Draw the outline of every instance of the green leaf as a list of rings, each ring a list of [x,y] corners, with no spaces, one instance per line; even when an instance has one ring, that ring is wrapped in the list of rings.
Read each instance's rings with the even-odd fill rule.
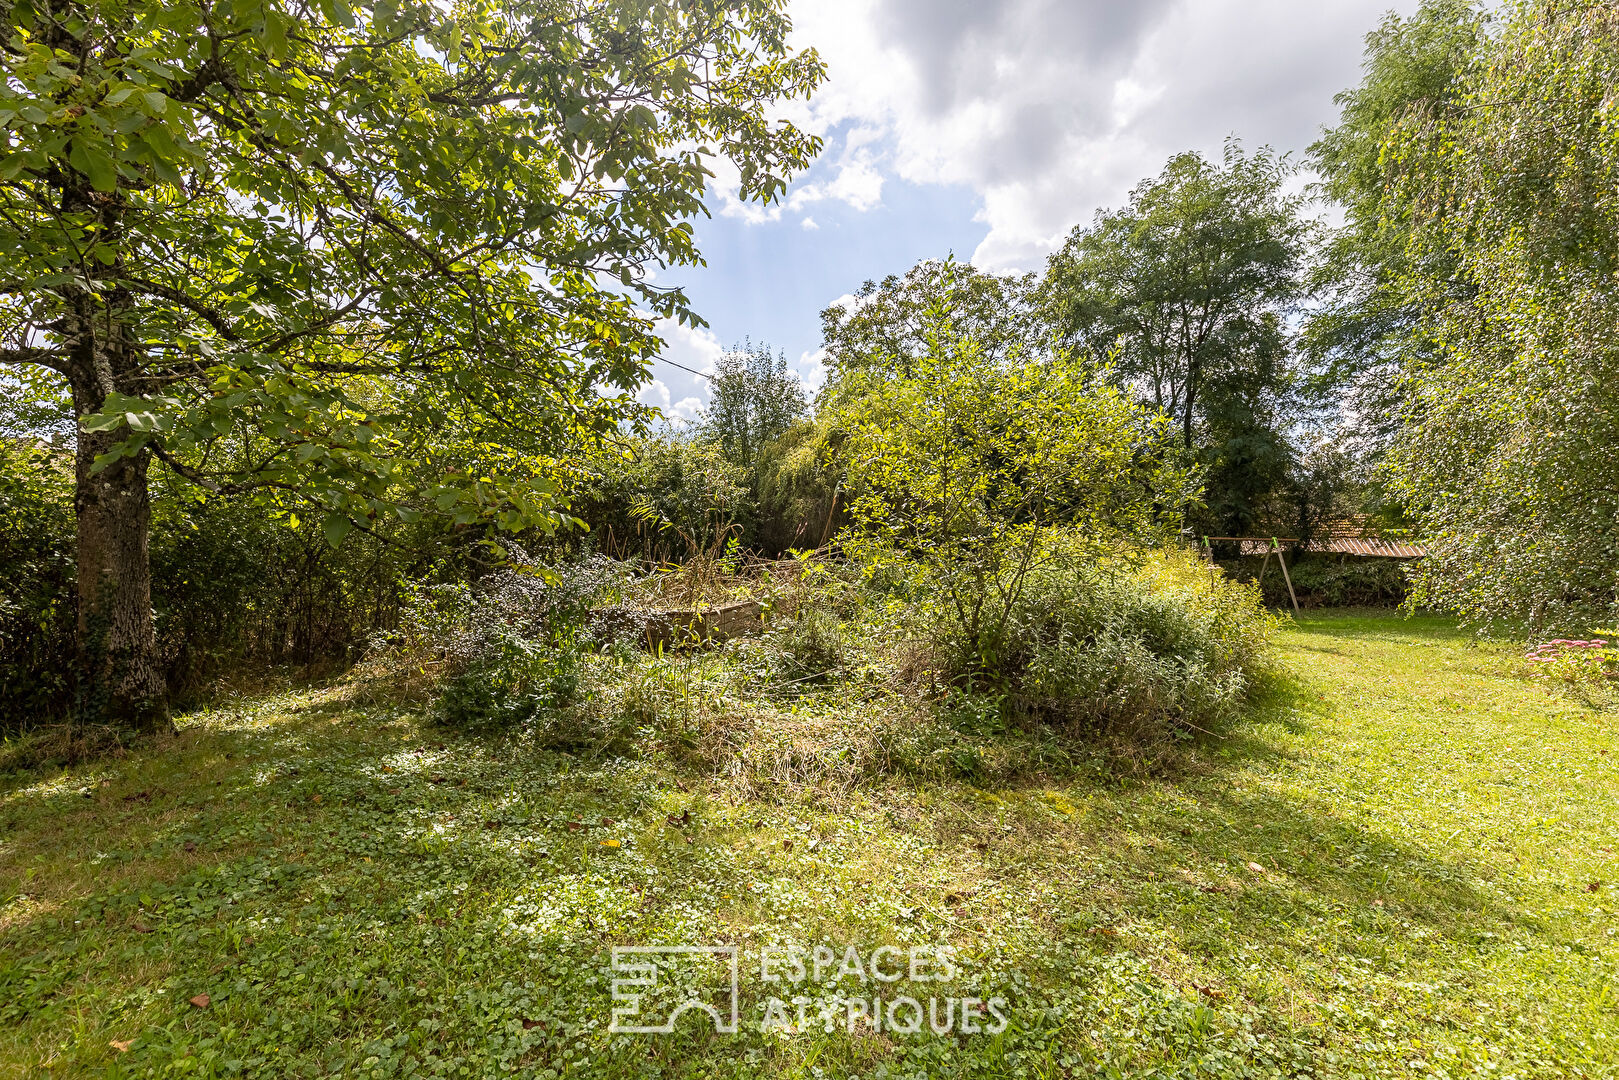
[[[354,530],[354,525],[347,515],[334,512],[330,512],[323,516],[322,527],[323,534],[329,545],[334,549],[340,546],[341,542]]]
[[[100,414],[91,414],[81,418],[79,425],[81,430],[92,433],[112,430],[122,425],[125,421],[125,414],[119,413],[102,413]]]
[[[117,171],[114,162],[101,144],[92,142],[76,142],[75,152],[71,156],[74,163],[88,178],[95,189],[104,193],[110,193],[115,189],[117,182]]]

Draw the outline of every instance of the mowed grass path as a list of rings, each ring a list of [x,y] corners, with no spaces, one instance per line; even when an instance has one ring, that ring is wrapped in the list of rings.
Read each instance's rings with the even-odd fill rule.
[[[1025,784],[990,788],[880,776],[859,784],[765,783],[738,765],[706,774],[653,758],[591,762],[447,736],[389,708],[359,709],[314,692],[191,717],[178,738],[120,759],[0,784],[0,1075],[507,1076],[1414,1076],[1587,1077],[1618,1075],[1619,752],[1613,721],[1547,695],[1512,673],[1509,651],[1478,647],[1443,620],[1311,614],[1281,635],[1283,671],[1255,717],[1191,749],[1174,776],[1125,782],[1059,770]],[[940,1037],[810,1025],[801,1033],[760,1032],[765,987],[745,961],[741,1032],[719,1036],[692,1022],[670,1037],[609,1034],[611,945],[737,943],[749,959],[766,942],[955,946],[960,969],[950,994],[1006,997],[1013,1021],[1004,1033]]]

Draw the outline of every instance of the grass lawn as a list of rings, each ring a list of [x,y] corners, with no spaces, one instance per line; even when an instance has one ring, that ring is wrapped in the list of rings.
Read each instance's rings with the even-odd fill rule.
[[[1254,718],[1188,749],[1173,775],[1127,781],[1057,764],[1027,782],[991,785],[757,768],[745,752],[706,770],[660,755],[593,761],[443,735],[396,708],[351,706],[329,692],[296,693],[186,718],[179,737],[114,761],[0,781],[0,1075],[535,1076],[1619,1076],[1619,774],[1613,721],[1546,695],[1442,620],[1310,614],[1281,635],[1282,672]],[[707,1017],[689,1012],[671,1036],[611,1033],[612,945],[686,943],[740,946],[740,1031],[717,1035]],[[853,947],[863,974],[878,945],[954,947],[954,979],[879,981],[761,983],[759,949],[791,943]],[[819,1010],[840,996],[1005,999],[1005,1030],[906,1034]],[[770,994],[809,1000],[802,1031],[760,1030]],[[673,984],[712,992],[723,963],[668,968]],[[814,697],[781,706],[783,721],[814,743]]]

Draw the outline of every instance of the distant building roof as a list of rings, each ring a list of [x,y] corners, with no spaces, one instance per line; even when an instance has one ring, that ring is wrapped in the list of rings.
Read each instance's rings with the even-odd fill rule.
[[[1331,537],[1313,541],[1305,546],[1307,551],[1316,552],[1405,559],[1426,557],[1427,551],[1420,546],[1400,541],[1375,538]]]
[[[1427,555],[1426,549],[1410,542],[1404,536],[1388,536],[1371,527],[1365,516],[1330,520],[1318,531],[1318,535],[1304,546],[1304,550],[1316,553],[1404,559],[1422,558]],[[1238,540],[1241,555],[1262,555],[1271,549],[1271,539],[1267,537],[1225,538]],[[1282,543],[1297,543],[1296,539],[1280,538]]]

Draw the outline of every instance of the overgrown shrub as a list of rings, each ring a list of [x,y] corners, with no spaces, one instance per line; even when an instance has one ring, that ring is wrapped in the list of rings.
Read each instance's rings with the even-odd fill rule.
[[[0,440],[0,733],[15,731],[28,725],[58,717],[69,708],[73,689],[69,677],[75,645],[76,607],[74,561],[74,521],[71,490],[74,464],[70,453],[33,440]]]
[[[1176,550],[1139,553],[1122,552],[1099,558],[1082,542],[1070,537],[1055,543],[1028,570],[1020,588],[1010,598],[1003,627],[991,650],[965,625],[954,604],[935,604],[931,632],[941,673],[954,684],[1000,691],[1011,714],[1061,726],[1152,736],[1164,732],[1184,734],[1226,721],[1238,710],[1260,669],[1275,619],[1263,610],[1256,589],[1214,574],[1198,558]],[[989,587],[1006,591],[1004,581]]]
[[[1556,639],[1531,647],[1525,655],[1531,678],[1542,680],[1590,708],[1607,711],[1619,708],[1619,651],[1614,648],[1614,631],[1602,630],[1604,637],[1587,639]]]
[[[833,458],[836,445],[841,439],[830,418],[825,416],[816,421],[798,420],[778,438],[764,446],[755,462],[753,480],[757,503],[755,524],[747,540],[757,549],[774,554],[794,549],[813,550],[829,539],[848,516],[844,498],[840,498],[838,480],[842,470]]]
[[[212,496],[173,480],[154,485],[150,540],[151,590],[158,646],[171,696],[183,705],[217,677],[247,665],[342,668],[357,657],[369,633],[396,625],[403,600],[402,582],[437,571],[439,579],[473,580],[485,569],[475,535],[430,534],[425,526],[395,525],[382,536],[355,532],[334,550],[316,522],[297,522],[249,499]],[[18,439],[0,443],[0,651],[0,732],[59,721],[73,711],[76,609],[71,454],[44,442]]]
[[[844,630],[836,613],[820,607],[804,606],[795,615],[770,631],[766,638],[774,670],[780,679],[792,682],[823,680],[836,675],[844,663],[846,646]]]
[[[358,658],[370,633],[396,626],[405,600],[403,583],[436,571],[439,579],[470,579],[485,571],[488,560],[470,539],[429,533],[426,526],[395,526],[378,536],[355,531],[334,549],[317,522],[292,522],[244,499],[196,498],[194,490],[164,493],[154,506],[151,555],[154,614],[170,692],[183,702],[216,676],[249,665],[341,670]]]
[[[750,525],[749,470],[727,460],[716,444],[674,433],[631,440],[618,451],[597,455],[589,464],[588,475],[576,492],[570,511],[590,526],[589,541],[597,550],[618,559],[635,559],[651,563],[677,563],[724,547],[725,542]]]
[[[624,584],[624,565],[596,555],[568,564],[540,567],[518,563],[473,585],[461,583],[423,588],[414,597],[399,645],[433,657],[443,665],[442,680],[431,715],[439,724],[464,729],[526,727],[547,729],[551,745],[568,746],[576,733],[569,731],[570,712],[579,699],[582,656],[595,645],[586,634],[587,615],[593,606],[610,598]]]

